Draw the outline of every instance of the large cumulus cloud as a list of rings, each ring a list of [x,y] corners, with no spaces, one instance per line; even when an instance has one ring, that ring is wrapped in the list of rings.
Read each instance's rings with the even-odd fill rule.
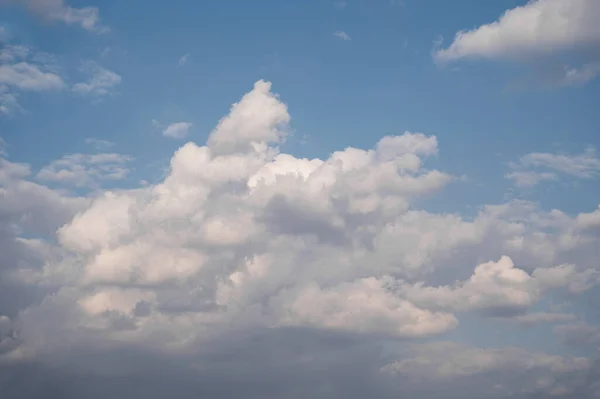
[[[455,179],[451,174],[426,167],[428,158],[438,155],[437,137],[415,132],[383,137],[369,149],[345,148],[332,153],[327,159],[305,159],[281,152],[279,148],[291,131],[289,110],[267,82],[260,81],[220,120],[203,147],[190,141],[174,153],[167,176],[158,184],[124,190],[99,191],[81,198],[34,183],[28,166],[3,160],[0,168],[2,243],[10,247],[0,272],[13,293],[32,292],[28,299],[0,309],[0,359],[8,377],[0,382],[0,389],[15,393],[30,374],[33,382],[24,397],[38,397],[50,379],[60,397],[107,395],[127,397],[160,397],[165,392],[174,397],[191,397],[199,392],[216,396],[349,397],[409,395],[425,388],[418,381],[428,381],[427,398],[442,392],[449,370],[458,375],[457,385],[491,371],[501,382],[516,381],[521,385],[510,392],[517,395],[593,393],[586,373],[594,373],[594,358],[536,353],[529,358],[513,348],[483,349],[440,343],[434,346],[405,347],[413,340],[431,339],[460,328],[461,314],[474,313],[477,317],[554,322],[573,320],[575,315],[539,311],[538,307],[557,291],[574,299],[595,288],[600,276],[593,258],[600,220],[598,210],[571,216],[557,210],[547,212],[528,201],[482,206],[475,218],[429,212],[416,206],[418,200],[441,190]],[[461,397],[498,393],[465,384]],[[519,367],[532,372],[538,383],[516,377]],[[439,361],[439,352],[451,353],[458,368]]]

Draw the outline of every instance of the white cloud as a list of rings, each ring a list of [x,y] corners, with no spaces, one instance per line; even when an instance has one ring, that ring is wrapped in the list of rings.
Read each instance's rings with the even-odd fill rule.
[[[8,115],[21,108],[18,102],[18,91],[33,91],[35,92],[53,90],[61,90],[65,85],[63,79],[58,75],[51,59],[48,55],[35,52],[25,46],[7,44],[0,42],[0,114]]]
[[[24,231],[28,233],[37,235],[44,234],[52,234],[59,227],[72,217],[88,203],[88,199],[78,198],[71,198],[49,188],[26,180],[30,173],[30,165],[13,163],[1,158],[0,163],[0,215],[2,215],[2,228],[13,225],[18,226],[17,231]]]
[[[111,153],[100,153],[96,154],[75,154],[67,155],[58,160],[54,161],[40,170],[36,177],[41,180],[54,182],[81,187],[89,186],[94,187],[101,181],[106,180],[119,180],[125,178],[129,172],[127,164],[133,158],[121,154]]]
[[[588,229],[592,229],[600,227],[600,204],[598,208],[594,212],[588,213],[582,213],[578,215],[575,219],[575,224],[577,228],[585,230]]]
[[[60,77],[53,73],[41,71],[38,67],[24,62],[20,62],[12,65],[0,65],[0,84],[10,85],[23,90],[38,91],[58,89],[63,87],[64,83]]]
[[[8,3],[19,3],[24,5],[31,12],[46,20],[53,21],[59,21],[69,25],[75,24],[81,26],[83,29],[100,34],[109,32],[110,29],[100,23],[99,11],[97,7],[87,7],[77,8],[71,7],[65,4],[64,0],[4,0]]]
[[[533,186],[543,181],[549,181],[558,180],[563,177],[586,179],[597,178],[600,174],[600,161],[594,148],[589,147],[581,154],[530,153],[521,157],[518,162],[509,165],[514,171],[506,174],[506,178],[514,181],[516,187],[526,187]]]
[[[420,283],[414,285],[408,284],[403,287],[406,297],[410,300],[426,308],[450,309],[457,311],[480,310],[490,315],[497,316],[513,316],[525,312],[538,302],[544,291],[552,288],[567,287],[573,292],[580,292],[590,288],[598,283],[598,277],[594,270],[590,269],[579,273],[573,265],[562,265],[554,267],[536,269],[530,274],[521,269],[515,267],[510,257],[504,256],[499,261],[482,263],[476,267],[473,274],[467,281],[459,283],[455,286],[427,287]]]
[[[86,82],[76,83],[72,88],[73,91],[80,94],[96,96],[104,96],[112,93],[115,87],[120,84],[122,79],[121,76],[112,71],[106,69],[93,62],[89,62],[84,65],[83,70],[86,74],[90,75],[90,79]]]
[[[223,311],[190,314],[191,319],[173,330],[178,332],[165,341],[166,345],[181,345],[183,337],[207,323],[215,324],[216,331],[229,323],[250,323],[265,326],[310,326],[327,330],[383,334],[402,337],[415,337],[436,334],[457,326],[457,320],[449,313],[421,309],[385,288],[389,282],[383,273],[361,276],[360,265],[365,263],[361,249],[357,248],[357,259],[348,258],[348,249],[370,235],[377,236],[387,221],[392,224],[413,199],[441,188],[451,181],[452,177],[439,171],[422,169],[426,158],[437,153],[437,139],[428,135],[407,133],[396,137],[383,137],[373,150],[348,149],[334,153],[326,160],[306,160],[279,153],[272,145],[282,141],[289,129],[287,107],[270,90],[270,83],[259,81],[219,123],[203,147],[188,142],[172,157],[169,175],[162,183],[135,190],[108,192],[97,197],[90,208],[59,229],[58,236],[62,251],[71,255],[30,277],[29,281],[63,278],[63,287],[47,307],[56,300],[71,309],[86,312],[78,323],[112,331],[104,312],[129,313],[134,299],[126,306],[100,298],[122,296],[148,302],[152,310],[143,323],[134,318],[132,333],[144,335],[156,327],[161,329],[169,314],[159,310],[169,306],[165,290],[188,307],[212,304]],[[104,164],[80,155],[63,158],[38,173],[39,178],[65,179],[83,185]],[[314,298],[329,298],[332,308],[316,309]],[[199,289],[171,291],[168,286],[195,284]],[[300,260],[311,246],[320,258]],[[331,262],[337,272],[333,275],[321,266],[321,262]],[[323,244],[313,245],[315,239],[321,239]],[[59,328],[71,329],[69,322]],[[240,250],[244,257],[234,256]]]
[[[600,171],[600,160],[597,156],[594,148],[587,148],[584,153],[576,155],[555,154],[547,153],[530,153],[521,158],[520,161],[523,166],[544,167],[562,173],[576,177],[587,178],[597,176]]]
[[[276,298],[284,302],[280,323],[284,325],[304,325],[345,330],[363,333],[381,333],[399,337],[419,337],[436,334],[455,328],[458,324],[458,320],[451,314],[440,312],[433,312],[419,308],[409,301],[397,297],[390,291],[385,288],[386,284],[391,284],[394,280],[384,279],[366,278],[354,282],[346,283],[324,290],[315,284],[307,286],[297,293],[292,294],[293,299],[289,300],[287,291],[282,293],[283,299]]]
[[[13,163],[5,159],[0,158],[0,182],[4,182],[12,180],[16,178],[20,179],[26,177],[31,173],[29,165],[17,163]]]
[[[553,173],[547,172],[523,171],[516,171],[505,174],[505,178],[513,181],[515,186],[520,187],[531,187],[536,185],[544,181],[553,181],[558,179],[557,175]]]
[[[258,152],[256,145],[282,141],[287,137],[290,118],[285,104],[279,101],[278,97],[270,92],[271,83],[261,80],[256,82],[252,91],[247,94],[237,103],[232,106],[229,115],[221,119],[215,129],[209,137],[208,146],[215,153],[229,153],[253,149]]]
[[[171,138],[181,139],[187,136],[192,125],[192,123],[186,122],[177,122],[169,124],[166,128],[164,128],[162,132],[163,136]]]
[[[595,47],[600,46],[600,28],[595,22],[600,16],[600,4],[595,0],[533,0],[522,6],[507,10],[498,21],[478,27],[472,30],[458,32],[451,45],[445,49],[439,49],[435,54],[436,60],[443,62],[454,61],[463,58],[477,57],[494,59],[511,58],[520,58],[547,54],[571,49],[591,46]]]
[[[597,58],[600,47],[600,29],[595,22],[600,16],[600,4],[595,0],[530,0],[524,5],[506,11],[497,21],[479,26],[471,30],[458,32],[448,48],[440,48],[440,43],[436,46],[433,55],[437,63],[447,63],[465,59],[515,60],[529,62],[535,67],[537,73],[526,80],[527,84],[540,83],[552,86],[580,86],[592,80],[600,74],[600,62]],[[580,67],[565,65],[573,61],[580,63]]]
[[[239,374],[256,381],[310,381],[317,372],[346,383],[357,378],[374,378],[373,387],[392,385],[405,397],[424,387],[413,382],[425,379],[433,391],[450,392],[438,381],[475,377],[464,382],[470,399],[499,383],[514,386],[514,393],[527,388],[543,396],[553,392],[574,392],[591,366],[589,360],[506,349],[483,349],[446,346],[411,351],[405,342],[461,328],[456,312],[482,312],[487,316],[511,317],[517,323],[550,323],[573,318],[571,314],[544,314],[536,310],[542,300],[568,293],[571,301],[581,300],[579,294],[600,283],[596,254],[600,210],[571,216],[557,210],[546,212],[533,202],[520,201],[484,206],[472,217],[419,210],[422,199],[444,188],[454,180],[453,175],[429,167],[427,161],[438,154],[440,144],[434,136],[410,132],[378,139],[371,149],[344,148],[322,158],[299,158],[278,149],[291,130],[288,109],[267,82],[259,81],[219,122],[203,146],[189,141],[175,152],[162,182],[126,189],[92,192],[88,198],[77,198],[30,181],[30,166],[4,160],[0,167],[0,313],[8,306],[16,307],[7,323],[18,325],[21,335],[10,351],[35,363],[60,358],[75,369],[93,367],[93,375],[112,375],[155,365],[174,364],[193,372],[193,380],[214,380],[216,375],[237,383]],[[76,183],[116,177],[106,165],[127,165],[116,153],[96,156],[78,154],[62,158],[46,168],[48,176]],[[408,352],[384,370],[393,372],[392,380],[380,380],[381,356],[379,339]],[[15,287],[36,293],[19,302],[6,293]],[[88,352],[104,355],[107,362],[89,362]],[[127,360],[139,352],[145,361]],[[481,324],[491,321],[476,314]],[[15,363],[0,353],[0,360]]]
[[[186,54],[182,55],[178,61],[178,66],[183,66],[188,62],[190,55],[190,53],[184,53]]]
[[[353,40],[351,38],[346,32],[342,31],[337,31],[333,33],[333,35],[345,41],[349,41]]]

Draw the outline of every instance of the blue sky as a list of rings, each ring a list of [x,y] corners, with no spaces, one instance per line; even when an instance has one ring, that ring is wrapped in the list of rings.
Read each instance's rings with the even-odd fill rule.
[[[600,105],[600,5],[594,0],[455,0],[173,1],[0,0],[0,247],[9,254],[0,266],[0,331],[19,331],[19,338],[0,339],[0,365],[18,376],[26,363],[70,377],[83,355],[73,354],[58,372],[42,368],[65,349],[49,337],[60,333],[118,363],[120,346],[182,366],[201,370],[201,381],[222,368],[232,381],[269,378],[245,369],[254,353],[234,355],[230,351],[255,336],[280,338],[257,353],[272,353],[263,366],[268,371],[288,356],[284,342],[300,342],[309,353],[332,350],[329,355],[280,378],[291,386],[324,367],[340,366],[339,375],[352,379],[355,372],[326,340],[338,342],[354,360],[373,362],[373,369],[361,371],[361,391],[377,397],[423,391],[418,378],[432,378],[430,397],[451,387],[466,397],[482,397],[478,387],[464,388],[471,378],[499,385],[488,397],[551,395],[590,398],[600,393],[590,380],[599,371],[598,269]],[[379,364],[366,348],[386,342],[398,350],[398,359]],[[306,391],[311,395],[345,396],[334,375],[325,373],[324,391]],[[211,356],[200,349],[208,342],[230,361],[210,369]],[[532,374],[512,391],[505,385],[520,366]],[[95,378],[88,386],[69,386],[65,392],[100,392]],[[460,373],[429,358],[447,352]],[[525,367],[515,347],[531,354],[535,366]],[[60,327],[43,315],[54,312],[68,320]],[[280,388],[269,385],[255,395],[276,395]],[[158,336],[165,352],[154,353]],[[192,357],[169,351],[184,347]],[[478,354],[491,360],[469,363]],[[188,321],[173,309],[184,307]]]

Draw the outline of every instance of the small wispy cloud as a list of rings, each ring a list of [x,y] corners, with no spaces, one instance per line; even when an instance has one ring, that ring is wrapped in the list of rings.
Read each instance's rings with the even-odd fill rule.
[[[85,141],[86,144],[90,145],[99,150],[105,150],[110,148],[114,146],[116,144],[115,143],[105,140],[93,138],[87,138]]]
[[[112,48],[108,46],[101,51],[100,55],[101,57],[105,57],[109,55],[112,51]]]
[[[185,53],[185,54],[181,56],[178,62],[178,66],[180,67],[185,65],[188,61],[190,56],[190,53]]]
[[[530,187],[534,186],[543,181],[550,181],[557,180],[558,176],[554,173],[547,172],[527,171],[516,171],[505,174],[505,178],[513,181],[514,185],[517,187]]]
[[[40,170],[36,177],[41,180],[79,187],[98,187],[101,181],[106,180],[120,180],[125,178],[130,171],[126,164],[134,159],[127,155],[114,153],[80,154],[65,155],[60,159],[54,161]]]
[[[56,67],[54,58],[49,54],[37,52],[26,46],[0,42],[0,115],[5,114],[11,114],[13,111],[22,109],[18,102],[19,92],[25,91],[36,92],[56,90],[60,90],[64,88],[65,84]]]
[[[101,24],[99,8],[90,6],[79,8],[71,7],[66,4],[64,0],[16,0],[17,3],[21,3],[32,13],[48,21],[59,21],[69,25],[79,25],[85,30],[99,34],[110,33],[110,28]]]
[[[564,74],[561,79],[556,82],[557,85],[562,86],[572,86],[583,85],[597,77],[600,73],[600,61],[596,61],[585,64],[579,68],[573,67],[564,67]]]
[[[183,138],[187,136],[192,123],[186,122],[175,122],[177,123],[172,123],[167,126],[162,132],[163,136],[171,138],[179,139]]]
[[[559,180],[563,176],[568,176],[572,178],[587,179],[595,178],[600,176],[600,158],[598,158],[595,148],[590,147],[580,154],[529,153],[521,157],[518,162],[512,162],[508,165],[513,171],[505,175],[505,178],[512,180],[517,187],[531,187],[543,181]]]
[[[75,93],[98,96],[103,96],[112,93],[114,87],[121,83],[122,77],[114,72],[106,69],[94,62],[87,62],[82,69],[84,72],[90,76],[89,80],[85,82],[76,83],[72,89]]]
[[[333,35],[345,41],[349,41],[353,40],[351,38],[346,32],[342,31],[337,31],[333,33]]]

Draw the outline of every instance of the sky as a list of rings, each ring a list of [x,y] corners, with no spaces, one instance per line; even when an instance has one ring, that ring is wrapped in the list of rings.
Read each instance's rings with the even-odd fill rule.
[[[600,43],[599,0],[285,0],[241,1],[0,0],[0,398],[362,398],[483,399],[600,398]]]

